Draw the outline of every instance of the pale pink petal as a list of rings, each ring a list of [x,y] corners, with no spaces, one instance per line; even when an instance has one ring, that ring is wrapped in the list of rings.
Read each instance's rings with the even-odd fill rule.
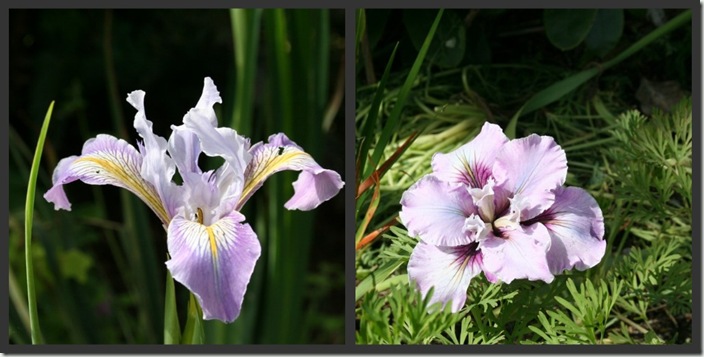
[[[533,218],[551,206],[554,200],[553,190],[564,184],[567,172],[567,162],[565,152],[555,142],[552,137],[533,135],[524,138],[512,140],[503,146],[493,167],[493,173],[497,183],[496,197],[510,196],[510,194],[523,196],[528,204],[521,213],[521,220]],[[509,195],[503,195],[502,190],[508,191]],[[497,209],[506,203],[497,204]]]
[[[399,215],[402,222],[406,227],[410,236],[419,237],[426,242],[434,245],[447,246],[468,245],[473,239],[469,233],[469,228],[476,226],[476,217],[478,213],[472,202],[471,197],[464,186],[449,183],[440,180],[432,175],[424,177],[409,188],[403,195],[401,201],[402,209]]]
[[[233,210],[231,213],[209,226],[177,216],[169,223],[167,244],[171,259],[167,261],[166,265],[174,279],[188,288],[196,297],[202,308],[204,320],[217,319],[227,323],[234,321],[239,315],[246,289],[261,251],[260,245],[256,235],[248,224],[243,224],[244,216]]]
[[[604,232],[603,215],[595,199],[586,191],[580,188],[569,187],[557,190],[555,202],[551,208],[539,216],[535,220],[544,224],[547,228],[551,238],[551,246],[547,253],[547,259],[552,273],[556,275],[573,268],[584,270],[592,267],[598,264],[605,254],[606,242],[603,238]]]
[[[496,156],[502,147],[508,140],[501,128],[497,125],[486,122],[483,126],[480,133],[471,141],[452,152],[446,154],[440,153],[435,154],[432,159],[433,175],[444,181],[455,183],[461,183],[474,188],[480,188],[484,187],[488,179],[492,174],[491,170]]]
[[[520,226],[513,230],[503,232],[501,237],[490,235],[487,239],[480,241],[479,246],[483,256],[484,271],[495,280],[509,283],[516,279],[541,280],[550,283],[554,278],[549,269],[546,258],[546,254],[550,244],[550,237],[546,228],[540,222],[527,227]]]
[[[444,306],[449,303],[453,312],[458,312],[465,304],[467,290],[471,279],[482,271],[482,254],[476,250],[477,243],[472,243],[468,245],[449,247],[436,246],[420,241],[413,250],[408,265],[409,280],[420,290],[424,298],[433,287],[434,292],[430,301],[430,305],[440,302]]]

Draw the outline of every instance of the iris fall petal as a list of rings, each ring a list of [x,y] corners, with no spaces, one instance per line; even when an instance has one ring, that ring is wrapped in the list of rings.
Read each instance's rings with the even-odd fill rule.
[[[410,236],[419,237],[427,243],[443,246],[455,246],[469,244],[473,239],[467,235],[466,224],[467,219],[475,220],[472,216],[478,214],[470,195],[464,187],[442,181],[430,175],[423,178],[417,182],[403,194],[401,201],[402,209],[399,215],[401,221],[407,228]]]
[[[465,303],[467,289],[472,278],[481,273],[482,259],[481,254],[476,251],[476,243],[460,246],[451,247],[437,246],[420,241],[413,250],[408,265],[408,272],[410,281],[415,284],[425,297],[432,287],[434,290],[433,295],[430,301],[430,305],[440,302],[444,305],[450,303],[452,312],[458,312]]]
[[[245,173],[245,186],[238,207],[242,206],[257,189],[261,187],[264,181],[273,174],[285,170],[301,171],[297,181],[293,182],[294,196],[284,205],[288,210],[296,209],[305,211],[313,209],[336,195],[344,185],[338,173],[334,171],[322,168],[314,159],[299,146],[282,133],[278,133],[270,136],[267,143],[260,142],[252,146],[250,150],[252,159]]]
[[[261,251],[256,235],[248,224],[243,224],[244,216],[233,210],[231,213],[208,226],[177,216],[170,223],[168,229],[168,247],[171,257],[166,264],[174,279],[192,291],[202,307],[204,319],[216,319],[226,322],[232,322],[238,317],[246,289]]]
[[[484,270],[500,281],[509,283],[516,279],[540,280],[550,283],[554,278],[550,271],[546,259],[546,253],[550,243],[550,239],[547,229],[542,224],[538,223],[528,227],[520,226],[510,232],[510,237],[500,237],[490,236],[481,242],[479,246],[483,254]]]
[[[584,270],[592,267],[599,263],[605,254],[606,242],[603,238],[604,232],[603,215],[595,199],[583,189],[574,187],[557,189],[555,202],[552,207],[536,219],[545,225],[551,237],[551,246],[547,253],[547,258],[552,274],[559,274],[566,270],[574,268]]]

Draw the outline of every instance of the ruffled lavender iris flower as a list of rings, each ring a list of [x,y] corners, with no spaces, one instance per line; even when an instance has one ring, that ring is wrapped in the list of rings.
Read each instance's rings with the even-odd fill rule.
[[[81,155],[64,158],[58,164],[53,175],[53,186],[44,196],[46,200],[55,204],[55,209],[71,210],[62,186],[78,179],[88,184],[118,186],[133,192],[153,210],[162,222],[167,232],[167,246],[170,257],[166,265],[174,279],[188,288],[197,298],[203,310],[203,318],[232,322],[238,317],[245,292],[261,250],[257,236],[239,210],[270,175],[283,170],[301,171],[297,181],[293,183],[295,194],[284,206],[288,209],[311,210],[336,195],[344,185],[338,173],[322,168],[300,147],[281,133],[270,136],[267,143],[260,142],[250,147],[249,139],[239,135],[232,128],[218,127],[213,105],[222,102],[216,87],[210,78],[205,78],[201,100],[184,116],[182,125],[172,127],[173,131],[168,141],[152,132],[152,124],[146,117],[144,107],[144,91],[138,90],[128,94],[127,101],[138,110],[133,125],[143,140],[136,149],[123,140],[102,134],[85,142]],[[218,169],[204,172],[197,166],[200,153],[213,157],[221,157],[226,162]],[[177,169],[183,184],[176,184],[172,179]]]
[[[605,254],[604,228],[602,212],[594,198],[582,188],[563,187],[567,172],[566,154],[551,137],[534,135],[510,141],[496,124],[485,123],[476,138],[449,154],[436,153],[432,160],[433,172],[422,178],[402,195],[400,218],[411,236],[419,237],[420,241],[412,252],[408,266],[409,278],[425,296],[434,287],[431,303],[451,304],[452,312],[460,311],[465,302],[467,289],[471,279],[483,271],[488,281],[509,283],[515,279],[541,280],[550,283],[556,275],[573,268],[584,270],[597,265]]]

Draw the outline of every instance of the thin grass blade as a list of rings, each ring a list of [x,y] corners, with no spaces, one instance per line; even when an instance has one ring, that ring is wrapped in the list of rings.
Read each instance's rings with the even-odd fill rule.
[[[388,80],[391,67],[394,61],[395,55],[398,48],[398,42],[394,47],[383,74],[373,98],[369,115],[366,119],[361,130],[361,136],[362,142],[358,159],[359,163],[357,167],[363,172],[365,172],[364,177],[368,176],[367,172],[375,167],[366,168],[366,164],[367,156],[371,145],[374,131],[379,113],[380,109],[380,103],[384,96],[384,91]]]
[[[188,305],[187,321],[183,333],[183,338],[181,342],[183,344],[204,344],[204,335],[202,315],[202,311],[193,294],[191,292]]]
[[[25,255],[27,287],[27,292],[31,332],[32,344],[44,344],[43,337],[40,329],[35,291],[33,263],[32,258],[32,233],[36,183],[40,165],[44,144],[54,106],[54,101],[52,101],[46,113],[37,144],[29,178],[27,195],[25,209]]]
[[[411,90],[419,73],[439,23],[445,10],[441,9],[438,13],[419,52],[413,65],[399,93],[396,103],[392,111],[377,143],[371,158],[372,162],[379,162],[386,146],[400,123],[401,115]]]

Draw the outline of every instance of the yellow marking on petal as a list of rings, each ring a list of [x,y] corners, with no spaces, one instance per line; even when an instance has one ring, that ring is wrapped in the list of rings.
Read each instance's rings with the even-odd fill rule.
[[[132,170],[127,170],[123,167],[109,160],[91,156],[86,157],[81,157],[74,161],[73,165],[81,161],[85,161],[90,162],[99,166],[109,174],[113,176],[116,180],[121,182],[125,187],[134,193],[150,207],[164,223],[169,223],[169,218],[165,208],[154,187],[140,176],[140,175]],[[96,174],[100,174],[98,171]]]
[[[217,259],[217,247],[214,233],[212,227],[213,226],[208,226],[206,227],[205,228],[209,239],[211,251],[213,255],[214,259]],[[200,211],[200,208],[197,209]]]
[[[238,208],[243,204],[243,200],[248,199],[251,192],[261,184],[271,175],[287,163],[300,157],[310,157],[310,155],[305,152],[295,149],[295,151],[283,152],[279,153],[280,151],[277,147],[275,150],[276,154],[266,157],[260,162],[253,163],[254,165],[254,171],[249,174],[245,179],[246,181],[238,204]]]

